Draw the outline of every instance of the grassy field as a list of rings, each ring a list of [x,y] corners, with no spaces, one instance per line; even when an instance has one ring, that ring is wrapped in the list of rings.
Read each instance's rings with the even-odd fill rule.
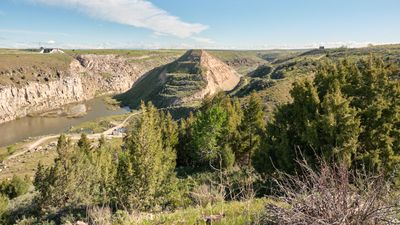
[[[100,133],[105,131],[113,127],[117,124],[122,122],[124,120],[130,115],[128,114],[122,114],[124,115],[119,115],[104,117],[102,117],[92,121],[88,121],[71,127],[68,131],[68,133],[79,133],[83,132],[88,133]]]
[[[268,199],[255,199],[250,201],[239,202],[235,201],[231,202],[223,202],[213,205],[209,205],[205,207],[191,207],[183,210],[179,210],[175,212],[156,215],[154,219],[144,220],[138,224],[144,225],[163,224],[167,225],[182,224],[206,224],[204,219],[211,216],[222,215],[220,219],[215,220],[212,224],[219,225],[232,225],[261,224],[260,220],[263,215],[265,206],[268,203],[272,203],[272,201]]]
[[[52,164],[57,154],[54,148],[51,150],[43,151],[32,153],[28,153],[21,156],[16,159],[11,161],[7,163],[7,168],[3,170],[0,174],[0,179],[5,179],[13,177],[15,175],[19,177],[24,177],[26,176],[33,179],[37,166],[39,162],[46,166],[48,166]]]
[[[257,68],[260,65],[267,63],[261,56],[261,55],[260,51],[241,51],[219,50],[210,50],[209,53],[224,62],[228,65],[235,69],[238,73],[242,75],[246,75]]]
[[[51,80],[58,79],[61,73],[65,73],[68,69],[72,59],[70,56],[63,54],[46,55],[44,54],[30,54],[24,53],[20,54],[16,54],[0,54],[0,84],[5,85],[11,84],[15,84],[22,85],[29,81],[47,82]]]
[[[112,54],[130,57],[138,57],[150,55],[165,54],[177,54],[184,53],[184,50],[134,50],[114,49],[100,49],[96,50],[90,49],[77,49],[75,50],[65,50],[65,53],[73,55],[78,54],[76,55],[85,54],[106,55]]]
[[[165,57],[178,57],[185,52],[184,51],[178,50],[99,50],[65,50],[65,54],[41,54],[32,50],[4,49],[0,49],[0,85],[16,85],[21,86],[26,84],[31,81],[42,82],[47,82],[53,80],[59,79],[61,75],[68,73],[70,64],[75,56],[81,54],[90,54],[101,55],[114,54],[129,58],[133,62],[145,63],[150,60],[153,65],[158,59],[161,65],[164,61]],[[103,74],[98,74],[106,78],[110,76],[110,74],[105,73]]]
[[[39,162],[45,166],[49,166],[53,164],[54,160],[57,156],[56,147],[56,140],[50,140],[47,142],[42,144],[40,150],[28,152],[12,160],[8,160],[6,164],[6,168],[3,168],[0,174],[0,180],[5,179],[11,178],[15,175],[19,177],[23,177],[27,176],[32,179],[33,179],[35,173]],[[107,141],[107,144],[112,147],[117,146],[122,146],[122,138],[114,138]]]
[[[234,225],[263,224],[262,220],[265,214],[265,206],[268,204],[273,204],[278,205],[279,203],[266,198],[255,198],[247,201],[223,201],[203,206],[192,206],[187,208],[169,212],[167,211],[159,213],[135,213],[129,214],[124,211],[119,211],[112,215],[110,213],[107,208],[103,209],[99,208],[93,211],[89,212],[89,217],[84,220],[101,221],[103,222],[99,224],[153,225],[178,225],[176,224],[185,225],[204,225],[208,224],[223,225]],[[206,223],[207,219],[211,219],[211,223]]]

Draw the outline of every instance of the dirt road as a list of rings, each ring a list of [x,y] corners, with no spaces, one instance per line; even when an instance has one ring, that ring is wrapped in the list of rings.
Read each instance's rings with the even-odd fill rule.
[[[5,163],[9,160],[16,158],[22,155],[23,155],[29,151],[34,149],[46,142],[50,140],[56,139],[61,135],[59,134],[57,135],[51,135],[42,137],[35,141],[27,144],[26,145],[23,150],[16,153],[8,157],[4,162]],[[119,137],[121,136],[111,134],[114,132],[112,131],[114,131],[125,126],[129,119],[135,115],[139,114],[139,112],[137,113],[133,113],[126,118],[125,120],[113,127],[103,132],[89,135],[87,137],[90,139],[100,139],[103,134],[106,137]],[[81,134],[66,134],[66,137],[72,140],[79,140],[81,136]]]

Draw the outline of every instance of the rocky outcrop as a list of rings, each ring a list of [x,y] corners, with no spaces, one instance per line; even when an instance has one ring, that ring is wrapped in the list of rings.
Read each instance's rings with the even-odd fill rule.
[[[164,55],[141,57],[132,57],[128,58],[116,55],[81,55],[76,58],[77,60],[70,65],[74,74],[82,74],[83,83],[96,84],[95,88],[87,86],[85,91],[93,95],[93,92],[102,93],[121,93],[131,88],[133,84],[143,75],[150,70],[154,68],[169,63],[178,57],[172,56],[162,56]]]
[[[33,82],[21,87],[8,86],[4,87],[0,87],[0,123],[1,123],[25,116],[33,112],[42,111],[56,108],[68,103],[83,101],[90,97],[84,93],[81,77],[76,76],[71,76],[65,77],[57,81],[53,81],[46,83]]]
[[[87,100],[99,95],[115,93],[121,93],[131,88],[132,84],[144,74],[155,67],[174,61],[178,57],[171,55],[164,56],[162,55],[138,59],[131,57],[125,57],[117,55],[82,55],[76,57],[70,64],[70,68],[65,72],[61,74],[57,72],[57,79],[41,81],[31,81],[27,82],[23,85],[18,84],[0,85],[0,123],[6,122],[18,118],[26,116],[32,113],[47,111],[56,109],[63,105]],[[35,68],[35,64],[30,69]]]
[[[213,95],[220,91],[229,91],[236,87],[240,80],[239,74],[233,69],[221,61],[202,50],[190,50],[177,60],[169,64],[155,69],[147,74],[139,81],[127,92],[117,97],[124,103],[132,107],[137,107],[143,99],[144,102],[150,101],[158,107],[162,108],[190,103],[203,99],[207,95]]]
[[[183,103],[203,98],[207,95],[213,95],[220,91],[230,91],[234,89],[240,81],[240,77],[238,73],[233,69],[221,61],[215,58],[206,52],[201,50],[200,57],[200,65],[205,71],[202,77],[206,80],[207,86],[201,90],[193,95],[180,99]]]

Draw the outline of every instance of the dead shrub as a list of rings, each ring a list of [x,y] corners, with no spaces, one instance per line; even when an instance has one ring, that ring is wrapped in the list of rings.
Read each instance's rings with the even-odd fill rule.
[[[264,219],[264,223],[318,225],[361,225],[384,224],[400,224],[399,215],[399,201],[398,192],[393,189],[392,182],[382,175],[369,175],[366,173],[355,173],[343,165],[329,164],[325,162],[321,163],[319,168],[315,169],[310,166],[304,161],[299,161],[301,171],[295,175],[291,175],[284,173],[280,173],[280,178],[275,180],[280,197],[277,200],[283,203],[279,206],[271,204],[267,205],[267,215]]]
[[[112,210],[108,207],[103,207],[93,206],[95,207],[88,208],[87,211],[87,216],[90,223],[90,224],[97,225],[111,225],[112,223]]]

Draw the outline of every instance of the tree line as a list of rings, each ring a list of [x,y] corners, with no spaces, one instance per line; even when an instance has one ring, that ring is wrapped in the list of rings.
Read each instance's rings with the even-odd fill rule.
[[[112,146],[103,137],[96,146],[84,134],[75,145],[62,134],[58,140],[57,149],[58,155],[53,165],[47,168],[39,164],[35,177],[34,184],[37,194],[34,201],[38,212],[45,213],[65,208],[93,205],[106,205],[115,209],[151,211],[157,209],[173,209],[185,205],[182,195],[188,187],[177,174],[178,169],[194,171],[246,170],[254,170],[265,177],[272,176],[279,170],[294,174],[297,169],[296,159],[301,157],[311,164],[317,165],[320,158],[356,169],[365,168],[371,173],[382,172],[388,175],[396,175],[400,157],[400,87],[397,79],[399,72],[398,67],[386,64],[379,58],[370,57],[356,61],[345,60],[338,62],[327,62],[322,64],[312,80],[308,79],[296,82],[291,92],[292,101],[278,106],[271,120],[266,121],[263,99],[257,93],[253,93],[245,100],[230,97],[224,94],[206,98],[200,108],[182,120],[176,122],[168,113],[157,110],[151,103],[141,103],[141,113],[132,123],[122,146]]]

